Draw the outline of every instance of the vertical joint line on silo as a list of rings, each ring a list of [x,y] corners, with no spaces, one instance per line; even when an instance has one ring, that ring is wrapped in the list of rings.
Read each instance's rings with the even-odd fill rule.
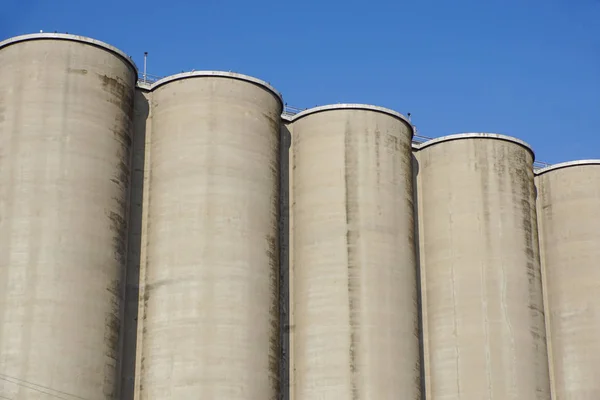
[[[427,308],[425,265],[425,251],[423,237],[424,228],[422,215],[423,211],[423,200],[421,176],[419,157],[415,151],[411,151],[416,163],[417,169],[416,174],[413,170],[413,198],[414,234],[417,281],[417,296],[419,327],[420,372],[421,395],[425,400],[431,391],[429,378],[430,374],[428,333]]]
[[[358,400],[356,353],[356,341],[357,341],[355,329],[357,324],[355,313],[358,306],[358,300],[356,297],[358,280],[353,278],[352,274],[355,268],[354,264],[357,240],[353,227],[354,220],[352,214],[353,207],[357,207],[357,188],[356,175],[357,159],[353,153],[352,136],[352,128],[347,120],[344,135],[344,163],[345,197],[346,233],[347,263],[347,280],[350,340],[349,345],[350,372],[352,400]]]
[[[543,190],[542,175],[534,177],[534,185],[536,192],[535,207],[537,227],[537,238],[540,263],[540,277],[542,293],[542,298],[544,317],[544,324],[546,339],[546,354],[548,362],[548,370],[550,386],[550,398],[555,400],[556,392],[554,365],[554,358],[552,342],[552,335],[550,321],[550,307],[548,295],[548,289],[546,265],[546,250],[544,236],[544,224],[543,201],[542,194]]]

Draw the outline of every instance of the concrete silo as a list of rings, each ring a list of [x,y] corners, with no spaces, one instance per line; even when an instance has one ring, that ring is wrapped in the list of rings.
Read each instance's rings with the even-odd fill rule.
[[[293,323],[293,387],[295,400],[340,399],[420,399],[418,320],[416,290],[411,151],[412,125],[401,115],[391,110],[367,105],[341,104],[314,108],[295,115],[292,125],[292,143],[291,244]]]
[[[198,71],[171,76],[155,83],[152,88],[152,137],[150,141],[150,159],[149,200],[144,301],[141,384],[141,399],[185,399],[189,398],[262,400],[275,399],[278,394],[279,344],[278,271],[279,153],[280,119],[283,104],[280,96],[270,85],[257,79],[235,73]]]
[[[538,214],[542,268],[545,286],[547,323],[554,400],[581,399],[600,399],[600,290],[600,160],[586,160],[555,165],[538,171],[536,179],[538,190]]]
[[[130,58],[113,47],[92,39],[67,34],[37,34],[17,37],[0,43],[0,363],[1,393],[8,398],[35,399],[51,397],[73,397],[92,400],[111,399],[118,395],[119,341],[122,307],[122,286],[126,254],[127,219],[133,99],[137,71]]]
[[[514,138],[491,134],[458,134],[429,141],[420,145],[417,153],[418,169],[418,208],[425,364],[428,399],[492,399],[515,400],[529,399],[546,400],[550,398],[535,205],[535,193],[532,167],[534,156],[528,145]]]

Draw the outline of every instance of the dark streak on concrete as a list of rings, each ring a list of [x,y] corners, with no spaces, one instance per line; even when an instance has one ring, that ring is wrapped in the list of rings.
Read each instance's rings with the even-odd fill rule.
[[[88,70],[84,69],[72,68],[68,68],[67,71],[68,73],[73,74],[86,75],[88,72]]]
[[[422,293],[421,258],[419,241],[414,238],[420,238],[418,188],[419,188],[418,177],[420,170],[419,162],[412,152],[408,147],[407,152],[411,154],[412,162],[412,168],[413,208],[414,221],[413,241],[415,250],[416,278],[417,289],[416,293],[417,311],[417,331],[419,347],[419,358],[418,363],[415,367],[419,372],[416,383],[420,389],[420,398],[426,399],[425,364],[425,356],[424,341],[426,340],[424,334],[424,326]]]
[[[490,206],[491,196],[489,185],[490,180],[496,179],[496,176],[492,175],[494,168],[494,161],[492,158],[496,156],[488,154],[489,145],[494,143],[486,139],[478,139],[480,138],[474,140],[472,144],[475,148],[476,165],[475,170],[479,169],[480,185],[482,204],[482,215],[483,219],[480,223],[481,229],[484,236],[486,246],[489,251],[492,247],[492,240],[491,235],[492,227],[490,221],[490,216],[491,210]]]
[[[374,133],[375,137],[375,150],[376,162],[377,186],[379,189],[381,182],[381,154],[380,150],[381,142],[381,133],[378,126],[376,124]]]
[[[135,388],[135,371],[137,348],[137,341],[139,296],[141,251],[142,211],[144,185],[146,126],[146,122],[149,115],[149,103],[141,92],[136,91],[134,99],[133,130],[134,130],[132,146],[131,179],[129,198],[129,206],[127,263],[125,285],[125,309],[123,329],[123,350],[121,366],[121,381],[120,400],[133,400]]]
[[[269,311],[271,328],[270,332],[269,363],[269,378],[271,386],[274,390],[271,400],[276,400],[279,395],[281,385],[279,377],[280,369],[280,338],[279,315],[279,260],[278,237],[267,235],[266,239],[267,249],[267,254],[269,258],[269,263],[270,291],[273,295]],[[278,213],[278,203],[275,212]],[[277,201],[279,196],[274,196]],[[277,179],[275,184],[278,186]]]
[[[107,97],[107,101],[112,103],[116,101],[122,110],[133,110],[133,106],[134,92],[129,82],[122,81],[119,77],[112,78],[107,75],[97,74],[102,83],[103,90],[113,95]]]
[[[355,254],[357,238],[357,234],[353,229],[353,215],[356,210],[357,205],[357,194],[356,170],[358,161],[353,144],[353,131],[349,120],[347,119],[344,134],[344,168],[345,190],[346,239],[347,255],[347,276],[348,304],[350,339],[349,353],[351,378],[351,391],[352,395],[351,400],[358,400],[359,396],[357,384],[357,375],[358,377],[356,354],[357,339],[356,334],[357,320],[356,315],[359,305],[357,295],[360,291],[358,287],[359,281],[352,276],[354,271],[359,267],[355,263]]]
[[[289,400],[290,396],[290,378],[289,374],[290,364],[289,354],[290,350],[289,282],[289,215],[290,211],[289,202],[289,153],[291,142],[291,135],[289,129],[282,123],[280,134],[280,149],[279,160],[280,167],[279,184],[279,291],[279,314],[280,324],[279,328],[281,349],[280,354],[280,368],[279,372],[280,380],[280,400]]]

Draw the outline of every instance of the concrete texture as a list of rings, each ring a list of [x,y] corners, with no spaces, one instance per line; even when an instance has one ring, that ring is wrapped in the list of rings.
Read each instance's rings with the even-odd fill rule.
[[[132,131],[133,97],[137,71],[131,61],[108,45],[71,35],[30,35],[0,43],[0,392],[6,398],[23,400],[57,398],[112,399],[118,397],[120,330],[123,308],[123,279],[126,256],[128,195]]]
[[[535,193],[533,181],[533,154],[523,143],[504,136],[479,134],[451,137],[422,145],[417,153],[418,171],[418,200],[424,349],[427,396],[428,400],[489,399],[516,400],[529,399],[546,400],[550,398],[535,207]]]
[[[203,71],[184,72],[177,74],[171,75],[154,82],[151,86],[152,91],[165,84],[179,80],[190,78],[206,77],[223,78],[230,78],[234,80],[238,80],[249,83],[252,83],[270,92],[279,99],[282,105],[283,103],[283,99],[281,94],[272,86],[269,83],[254,77],[233,72],[219,71],[209,71],[205,70]],[[281,106],[281,113],[283,110],[283,106]]]
[[[139,374],[135,374],[141,358],[141,351],[138,351],[138,347],[141,343],[141,324],[138,325],[139,315],[143,315],[139,308],[144,303],[140,301],[140,281],[143,281],[143,276],[145,269],[145,254],[147,211],[147,201],[149,169],[146,160],[150,153],[147,149],[147,143],[151,136],[150,124],[151,120],[150,108],[151,94],[148,90],[135,90],[134,105],[134,130],[132,152],[132,163],[130,201],[127,271],[126,275],[125,312],[123,328],[123,345],[120,400],[133,400],[137,392],[136,378],[139,383]]]
[[[279,232],[279,152],[281,100],[268,86],[243,76],[219,76],[201,72],[152,86],[152,137],[150,143],[150,161],[147,262],[145,276],[140,399],[224,399],[265,400],[277,398],[279,389],[280,334],[279,329]]]
[[[291,124],[282,121],[280,143],[280,224],[279,228],[280,240],[280,332],[281,349],[280,370],[281,391],[280,396],[281,400],[290,400],[293,366],[290,361],[292,349],[292,327],[293,319],[291,313],[292,308],[291,297],[291,287],[293,275],[290,266],[290,245],[292,232],[290,228],[290,170],[289,166],[291,150]]]
[[[554,400],[595,400],[600,398],[600,300],[600,160],[587,160],[582,162],[560,164],[541,170],[536,179],[538,191],[538,216],[540,227],[540,244],[542,255],[542,265],[545,284],[547,318]]]
[[[420,399],[419,352],[415,267],[411,151],[412,127],[396,112],[372,106],[350,105],[337,105],[305,111],[294,118],[292,126],[291,253],[292,288],[290,292],[293,299],[292,324],[293,397],[297,400],[339,399]]]
[[[41,33],[0,41],[0,397],[15,399],[77,398],[89,400],[204,399],[284,400],[357,399],[548,399],[550,390],[556,399],[600,399],[600,339],[600,276],[595,269],[600,258],[600,160],[581,160],[536,170],[538,191],[536,218],[531,151],[526,143],[504,135],[472,133],[434,139],[411,147],[412,125],[402,114],[381,107],[357,104],[319,106],[294,115],[282,115],[282,96],[267,82],[233,72],[200,71],[177,74],[134,88],[137,70],[129,55],[105,43],[77,35]]]

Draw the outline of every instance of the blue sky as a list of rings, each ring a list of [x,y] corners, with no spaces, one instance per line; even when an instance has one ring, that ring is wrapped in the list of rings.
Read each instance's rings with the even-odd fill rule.
[[[320,1],[310,0],[290,2],[253,0],[155,1],[3,0],[0,12],[0,38],[43,30],[73,33],[93,37],[116,46],[131,55],[141,67],[144,51],[150,52],[148,73],[166,75],[194,69],[230,70],[255,76],[268,81],[281,91],[287,104],[302,107],[347,102],[375,104],[411,114],[421,134],[434,137],[461,132],[494,132],[516,136],[532,144],[539,160],[553,162],[585,158],[600,158],[600,0],[506,0]]]

